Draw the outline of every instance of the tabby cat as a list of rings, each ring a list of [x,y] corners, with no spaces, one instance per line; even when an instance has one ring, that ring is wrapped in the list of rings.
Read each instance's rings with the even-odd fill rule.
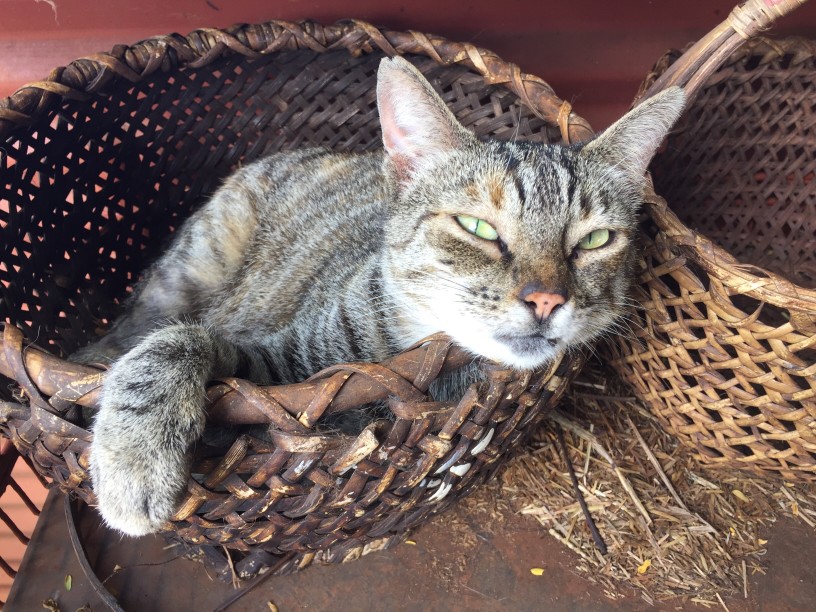
[[[685,97],[679,88],[670,89],[637,107],[593,141],[573,146],[478,140],[458,122],[423,76],[404,58],[383,59],[378,72],[377,98],[385,151],[360,155],[313,149],[275,154],[238,170],[180,230],[168,251],[146,272],[125,315],[102,340],[82,352],[84,360],[112,359],[94,429],[90,471],[102,516],[113,528],[134,536],[156,531],[172,516],[189,474],[189,450],[205,429],[204,384],[214,378],[241,375],[261,384],[296,382],[329,365],[352,360],[383,360],[434,332],[443,331],[476,356],[520,369],[538,368],[564,349],[588,343],[610,327],[623,310],[635,258],[633,242],[647,164],[681,111]]]

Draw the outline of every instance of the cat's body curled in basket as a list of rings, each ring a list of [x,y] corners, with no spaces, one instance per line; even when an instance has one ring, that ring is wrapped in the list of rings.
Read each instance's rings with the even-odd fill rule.
[[[113,357],[95,424],[90,473],[102,516],[112,527],[134,536],[156,531],[172,516],[189,476],[189,450],[205,429],[204,392],[207,380],[239,374],[260,384],[297,381],[329,365],[354,360],[381,360],[440,330],[477,356],[521,369],[538,368],[564,349],[586,343],[610,328],[623,309],[634,260],[632,245],[646,166],[683,107],[683,92],[675,88],[644,103],[588,144],[568,147],[528,143],[480,142],[459,123],[420,73],[404,59],[381,62],[377,90],[385,152],[360,155],[336,154],[319,148],[274,155],[242,168],[181,228],[168,251],[145,273],[126,314],[106,337],[80,353],[83,360]]]

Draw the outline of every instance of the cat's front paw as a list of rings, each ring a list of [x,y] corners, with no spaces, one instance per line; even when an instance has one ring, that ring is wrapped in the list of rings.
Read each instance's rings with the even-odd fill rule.
[[[142,441],[145,429],[138,422],[129,422],[125,418],[111,419],[98,418],[95,426],[90,465],[94,491],[97,498],[99,512],[108,526],[127,535],[138,536],[156,532],[172,517],[177,507],[179,497],[186,485],[186,474],[177,472],[178,466],[163,465]]]
[[[155,332],[116,363],[106,375],[101,404],[93,428],[94,438],[91,445],[90,471],[100,513],[107,524],[125,534],[137,536],[158,531],[175,513],[189,476],[189,449],[202,433],[205,423],[204,386],[209,366],[183,325]]]

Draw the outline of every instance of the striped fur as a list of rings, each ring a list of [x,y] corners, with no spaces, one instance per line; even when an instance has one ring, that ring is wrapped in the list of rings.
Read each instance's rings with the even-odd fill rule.
[[[106,337],[81,353],[82,359],[113,359],[94,429],[91,470],[102,516],[115,528],[134,536],[158,530],[172,515],[187,478],[189,449],[204,428],[203,393],[207,379],[239,374],[260,383],[297,381],[335,362],[384,359],[433,332],[444,331],[476,356],[522,369],[539,367],[561,350],[587,343],[612,325],[622,310],[634,260],[631,245],[646,165],[683,106],[679,89],[645,103],[588,145],[568,147],[523,143],[479,142],[459,124],[420,74],[407,61],[385,59],[379,71],[378,96],[386,154],[342,155],[319,149],[277,154],[241,169],[186,223],[165,255],[145,274],[127,313]],[[543,320],[534,315],[522,292],[530,285],[565,296],[565,302]],[[499,232],[500,241],[487,241],[468,233],[454,218],[462,213],[486,220]],[[614,232],[606,247],[586,252],[575,247],[583,236],[600,228]]]

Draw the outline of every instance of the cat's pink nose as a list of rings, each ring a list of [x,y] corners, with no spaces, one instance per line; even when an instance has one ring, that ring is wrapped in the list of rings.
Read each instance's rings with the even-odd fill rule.
[[[557,293],[533,292],[521,296],[521,298],[534,312],[537,319],[541,321],[549,317],[553,310],[558,306],[564,304],[566,300],[564,296]]]

